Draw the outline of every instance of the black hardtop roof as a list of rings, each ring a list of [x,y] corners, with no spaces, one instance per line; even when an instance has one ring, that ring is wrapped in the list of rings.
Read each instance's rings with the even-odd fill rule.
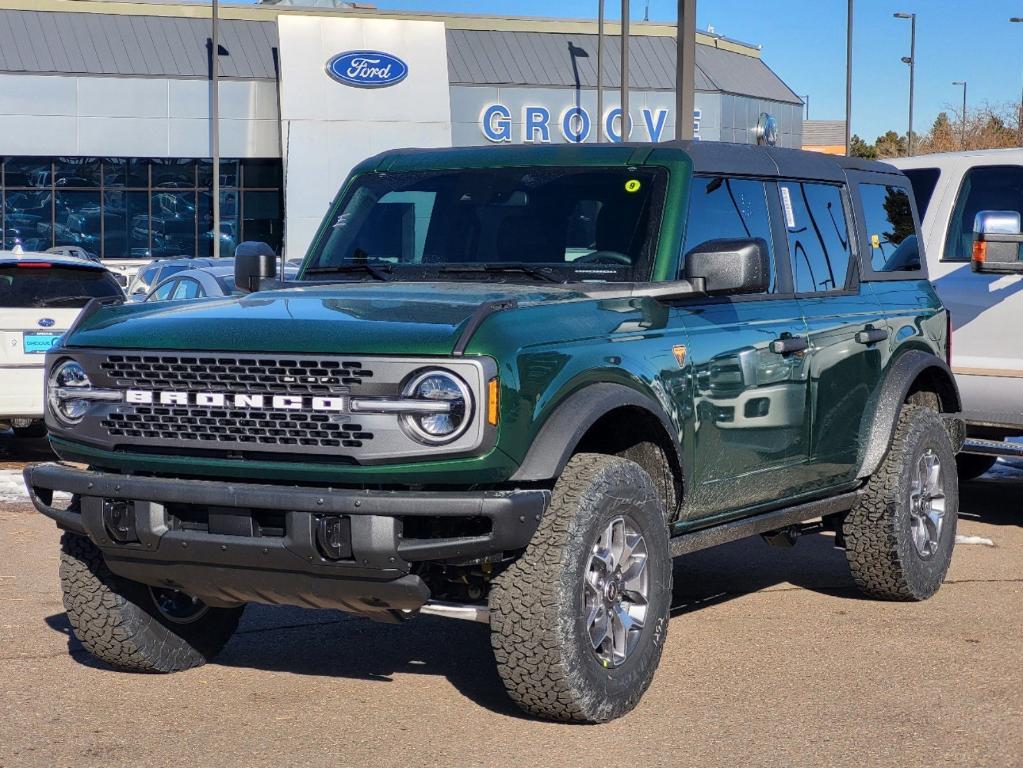
[[[683,140],[651,143],[524,144],[509,144],[442,148],[398,149],[386,151],[366,161],[363,165],[382,170],[405,170],[430,168],[434,160],[444,167],[458,167],[464,164],[479,168],[491,163],[502,165],[525,165],[535,160],[539,164],[571,164],[585,160],[592,164],[598,158],[604,158],[610,165],[639,163],[665,150],[683,152],[693,161],[694,172],[806,179],[839,182],[845,180],[847,171],[862,171],[900,176],[902,172],[894,166],[879,162],[809,151],[746,144],[711,141]]]
[[[720,173],[775,176],[836,181],[844,181],[845,171],[862,171],[895,175],[901,175],[901,171],[890,164],[857,158],[796,149],[711,141],[673,141],[657,145],[681,148],[691,157],[696,173]]]

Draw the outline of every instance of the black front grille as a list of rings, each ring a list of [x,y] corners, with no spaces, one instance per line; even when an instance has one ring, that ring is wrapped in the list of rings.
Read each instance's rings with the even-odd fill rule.
[[[124,355],[108,355],[100,367],[118,387],[151,390],[291,394],[344,394],[374,375],[359,360],[308,358],[277,358],[212,355],[208,356],[178,355]]]
[[[342,416],[285,411],[269,411],[250,409],[223,409],[194,406],[173,407],[151,406],[136,406],[120,409],[107,415],[100,423],[112,437],[190,441],[197,443],[213,443],[221,445],[258,446],[333,447],[358,448],[375,436],[370,432],[364,431],[361,425],[344,421]]]

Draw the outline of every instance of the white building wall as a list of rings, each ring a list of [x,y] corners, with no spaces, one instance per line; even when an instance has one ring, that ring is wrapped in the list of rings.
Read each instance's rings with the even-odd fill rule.
[[[355,164],[376,153],[398,147],[431,147],[451,145],[451,118],[444,24],[433,22],[300,16],[288,14],[278,18],[281,71],[281,118],[285,163],[285,195],[287,215],[286,252],[291,257],[303,255],[337,190]],[[401,58],[409,67],[405,81],[382,88],[355,88],[335,81],[326,73],[327,62],[337,54],[355,50],[378,50]]]
[[[209,157],[210,84],[207,80],[151,78],[5,74],[0,76],[0,155],[43,155],[158,157]],[[220,135],[222,156],[270,158],[280,156],[280,144],[276,86],[274,82],[223,80],[220,84]]]

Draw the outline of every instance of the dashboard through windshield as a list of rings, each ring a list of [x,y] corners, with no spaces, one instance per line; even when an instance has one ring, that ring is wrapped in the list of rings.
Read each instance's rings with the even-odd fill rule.
[[[357,178],[335,207],[304,265],[301,279],[417,279],[460,278],[504,280],[547,280],[560,282],[648,280],[656,244],[667,174],[660,168],[518,167],[365,174]]]

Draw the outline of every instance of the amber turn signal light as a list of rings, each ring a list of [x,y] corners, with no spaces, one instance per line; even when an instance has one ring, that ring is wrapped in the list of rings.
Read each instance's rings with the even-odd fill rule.
[[[972,261],[983,263],[986,259],[987,243],[982,241],[974,241],[972,252]]]
[[[499,381],[496,377],[489,380],[488,385],[487,412],[487,423],[495,427],[498,422],[499,393]]]

